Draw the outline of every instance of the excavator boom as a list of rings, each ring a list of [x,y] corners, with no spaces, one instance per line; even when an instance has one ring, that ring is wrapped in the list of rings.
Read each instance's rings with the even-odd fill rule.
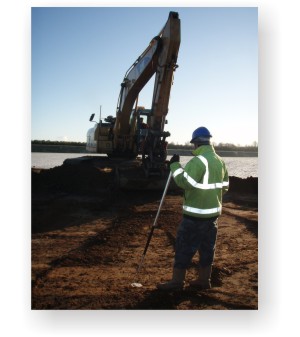
[[[164,130],[165,118],[168,112],[168,107],[170,95],[171,87],[173,80],[174,71],[176,71],[178,54],[180,43],[180,21],[178,17],[178,13],[171,12],[166,25],[160,35],[162,43],[162,49],[159,56],[154,88],[152,107],[152,113],[154,117],[151,124],[151,128],[161,131]]]
[[[157,36],[152,39],[147,47],[127,71],[122,82],[117,106],[116,117],[109,116],[105,119],[105,123],[100,122],[92,129],[88,131],[87,149],[92,152],[101,153],[107,153],[110,157],[127,158],[136,158],[140,153],[142,156],[142,163],[148,174],[157,171],[161,171],[165,169],[165,162],[167,155],[167,145],[166,138],[171,134],[164,131],[168,109],[171,88],[173,81],[173,76],[177,66],[177,60],[180,43],[180,21],[178,13],[174,12],[170,12],[167,22]],[[155,73],[155,78],[153,91],[152,106],[148,109],[138,106],[138,97],[140,92],[149,81]],[[146,118],[146,123],[142,122],[142,118]]]

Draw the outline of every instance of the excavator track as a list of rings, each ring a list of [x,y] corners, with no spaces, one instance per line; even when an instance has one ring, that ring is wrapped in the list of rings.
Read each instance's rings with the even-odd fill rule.
[[[152,174],[146,174],[146,173],[142,164],[142,159],[138,157],[138,158],[131,160],[126,160],[119,158],[112,159],[104,156],[87,156],[67,159],[63,162],[63,166],[72,165],[85,166],[85,167],[89,166],[99,171],[99,174],[105,172],[109,173],[107,179],[111,179],[111,187],[116,190],[120,189],[131,190],[152,190],[163,191],[169,174],[169,170],[161,170],[160,173]],[[178,189],[174,181],[170,182],[169,190],[173,190]]]

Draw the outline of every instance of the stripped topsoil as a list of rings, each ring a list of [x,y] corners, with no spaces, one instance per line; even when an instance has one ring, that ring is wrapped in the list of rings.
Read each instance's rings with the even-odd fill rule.
[[[182,190],[170,188],[163,204],[153,236],[140,272],[136,273],[143,253],[149,232],[155,218],[163,191],[136,190],[122,190],[115,185],[115,173],[106,158],[99,160],[92,158],[76,165],[64,165],[47,170],[32,168],[32,309],[170,309],[199,310],[258,309],[258,179],[251,177],[244,179],[230,177],[230,190],[224,197],[223,212],[219,220],[219,227],[215,258],[212,274],[212,288],[208,290],[196,290],[188,287],[188,281],[196,277],[198,256],[195,256],[188,270],[186,279],[187,285],[183,291],[163,292],[156,289],[156,284],[171,278],[176,230],[182,218]],[[132,288],[132,282],[140,282],[143,286],[139,288]]]

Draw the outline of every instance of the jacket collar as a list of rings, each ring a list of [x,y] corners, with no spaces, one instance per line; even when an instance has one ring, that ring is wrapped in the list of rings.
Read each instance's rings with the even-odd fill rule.
[[[195,156],[197,156],[202,155],[202,154],[210,152],[215,152],[215,150],[213,146],[214,145],[202,145],[200,146],[191,153]]]

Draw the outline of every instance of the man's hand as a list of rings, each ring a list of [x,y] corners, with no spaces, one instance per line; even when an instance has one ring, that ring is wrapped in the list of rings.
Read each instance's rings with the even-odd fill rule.
[[[170,160],[170,164],[177,162],[179,162],[180,158],[179,155],[175,154],[174,154]]]

